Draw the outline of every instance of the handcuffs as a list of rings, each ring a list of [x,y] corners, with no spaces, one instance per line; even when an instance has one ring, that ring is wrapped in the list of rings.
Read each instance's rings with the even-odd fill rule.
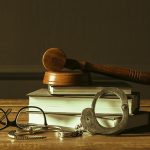
[[[21,129],[14,130],[9,132],[8,135],[9,137],[20,140],[29,139],[41,139],[45,138],[45,136],[37,135],[35,134],[49,131],[54,131],[58,132],[58,136],[61,138],[70,137],[77,137],[82,135],[84,131],[86,131],[92,134],[112,135],[115,135],[121,133],[126,128],[128,121],[129,113],[128,102],[127,97],[123,91],[117,88],[111,87],[106,87],[96,94],[94,98],[92,103],[91,108],[86,108],[82,111],[81,116],[81,125],[80,125],[75,128],[70,128],[66,127],[49,125],[45,127],[43,126],[29,126],[25,128]],[[105,95],[106,94],[112,94],[117,96],[121,101],[122,117],[121,121],[114,127],[110,127],[110,128],[102,126],[97,120],[96,118],[95,109],[96,103],[98,99]]]
[[[23,140],[36,139],[41,139],[46,138],[46,136],[38,135],[36,134],[40,133],[49,132],[49,131],[58,132],[58,136],[59,138],[72,137],[77,137],[82,135],[83,134],[83,130],[82,130],[75,128],[66,127],[53,125],[41,126],[43,125],[38,125],[32,126],[30,125],[26,127],[21,129],[13,130],[9,132],[8,131],[8,136],[11,138],[19,140]]]
[[[121,133],[126,127],[128,122],[129,113],[128,102],[127,97],[123,91],[118,88],[110,87],[106,87],[108,88],[105,88],[96,94],[93,100],[92,104],[92,108],[87,108],[82,111],[81,119],[81,123],[84,129],[92,134],[98,134],[109,135],[113,135]],[[122,112],[123,112],[121,121],[114,127],[110,127],[110,128],[105,127],[100,124],[99,123],[96,118],[95,110],[95,106],[98,99],[108,93],[114,94],[119,98],[120,98],[122,104],[121,105]]]

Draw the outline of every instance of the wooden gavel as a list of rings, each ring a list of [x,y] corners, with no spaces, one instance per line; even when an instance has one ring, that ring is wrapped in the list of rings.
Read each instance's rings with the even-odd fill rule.
[[[85,61],[79,61],[74,59],[66,58],[66,56],[62,49],[56,48],[48,48],[43,55],[42,61],[43,65],[47,71],[56,71],[56,72],[60,71],[64,68],[73,69],[79,69],[86,72],[91,72],[101,74],[120,79],[134,82],[144,84],[150,84],[150,72],[143,72],[132,69],[120,67],[106,65],[100,64],[93,64],[89,62]]]

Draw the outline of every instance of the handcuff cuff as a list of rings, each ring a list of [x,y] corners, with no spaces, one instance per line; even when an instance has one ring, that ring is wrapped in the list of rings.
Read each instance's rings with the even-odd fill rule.
[[[42,126],[42,125],[30,125],[26,127],[21,129],[13,130],[9,132],[8,131],[8,136],[11,138],[19,140],[37,139],[41,139],[46,138],[46,136],[38,135],[36,134],[41,133],[52,131],[53,132],[58,132],[58,136],[59,138],[72,137],[77,137],[82,135],[83,134],[83,130],[82,130],[75,128],[66,127],[53,125]]]
[[[121,89],[112,87],[106,87],[96,94],[94,98],[92,103],[91,108],[86,108],[82,111],[81,116],[81,125],[79,125],[75,128],[64,127],[55,125],[41,126],[28,126],[22,129],[19,129],[11,131],[8,134],[9,137],[16,139],[26,140],[27,139],[41,139],[46,138],[45,136],[37,135],[35,134],[37,133],[41,133],[50,131],[54,131],[58,132],[58,136],[61,138],[70,137],[75,137],[82,136],[83,132],[86,131],[92,134],[112,135],[115,135],[121,133],[126,127],[128,122],[129,112],[127,96],[126,95]],[[96,103],[98,99],[99,99],[106,94],[112,94],[117,96],[121,101],[122,117],[121,121],[114,127],[105,127],[100,124],[99,123],[96,118],[95,109]]]
[[[129,113],[128,102],[126,94],[121,90],[118,88],[110,87],[106,87],[108,88],[105,88],[96,94],[93,100],[92,104],[92,108],[85,108],[82,112],[81,119],[81,123],[84,129],[92,134],[112,135],[118,134],[122,132],[126,127],[128,123]],[[122,112],[123,112],[121,121],[114,127],[109,127],[111,128],[105,127],[100,124],[99,123],[96,118],[95,110],[95,106],[98,99],[106,94],[110,94],[108,93],[115,94],[121,101],[121,106]]]

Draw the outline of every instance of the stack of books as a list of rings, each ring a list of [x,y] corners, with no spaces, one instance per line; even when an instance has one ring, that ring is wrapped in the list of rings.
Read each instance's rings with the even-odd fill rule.
[[[37,106],[43,109],[46,115],[47,121],[49,125],[56,125],[68,127],[75,127],[80,123],[80,119],[82,111],[86,108],[90,108],[95,94],[101,90],[105,87],[116,87],[122,89],[127,96],[129,108],[129,119],[127,129],[129,129],[141,126],[147,125],[149,122],[149,113],[145,112],[139,112],[140,102],[140,92],[134,92],[131,86],[124,82],[117,81],[111,80],[106,81],[101,81],[95,82],[90,86],[54,86],[48,85],[48,88],[43,89],[39,89],[28,94],[29,98],[29,106]],[[95,113],[99,114],[98,120],[100,124],[106,127],[113,127],[118,124],[121,119],[122,110],[121,109],[121,100],[117,96],[112,94],[113,93],[108,93],[102,97],[97,101],[95,109]],[[33,112],[29,114],[29,122],[40,123],[42,119],[42,115],[38,112]]]

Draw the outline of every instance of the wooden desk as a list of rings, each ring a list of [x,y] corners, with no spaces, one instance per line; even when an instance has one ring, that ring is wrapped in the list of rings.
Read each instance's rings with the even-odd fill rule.
[[[149,150],[150,148],[150,132],[148,127],[145,132],[141,132],[137,134],[125,134],[114,137],[115,136],[107,136],[95,135],[93,136],[86,133],[81,137],[73,138],[71,138],[59,139],[55,133],[50,132],[46,134],[44,134],[48,137],[44,139],[34,140],[14,140],[8,137],[7,135],[8,131],[9,131],[15,128],[8,127],[7,129],[0,131],[0,150],[8,150],[6,149],[12,150],[16,150],[14,149],[21,150],[25,150],[30,149],[34,150],[34,149],[38,150],[51,149],[60,149],[64,150],[69,149],[73,150],[77,149],[82,150],[108,150],[106,149],[113,150],[121,150],[140,149],[145,150],[145,149]],[[0,107],[4,108],[5,109],[9,107],[10,107],[14,108],[14,112],[10,116],[11,119],[15,117],[15,115],[14,115],[16,112],[20,107],[28,105],[28,100],[0,100]],[[142,100],[141,103],[141,110],[145,110],[150,111],[150,100]]]

